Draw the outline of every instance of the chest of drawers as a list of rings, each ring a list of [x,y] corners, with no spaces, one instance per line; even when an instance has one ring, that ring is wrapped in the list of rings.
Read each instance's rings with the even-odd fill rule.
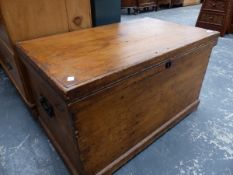
[[[221,36],[225,35],[225,34],[228,30],[231,23],[232,13],[233,4],[233,0],[205,0],[203,3],[201,10],[196,26],[208,29],[219,31],[221,34]]]
[[[39,119],[55,146],[62,156],[73,174],[88,175],[109,175],[131,158],[141,151],[169,128],[196,109],[199,103],[199,94],[208,63],[211,51],[217,40],[218,32],[209,32],[203,29],[179,25],[158,20],[146,18],[125,23],[111,25],[79,31],[18,43],[18,49],[21,59],[27,68],[34,95],[39,113]]]
[[[138,13],[139,9],[143,8],[147,8],[151,7],[155,9],[156,10],[157,10],[158,2],[158,0],[121,0],[121,6],[122,8],[126,8],[128,9],[128,13],[130,13],[130,9],[133,9],[134,11],[134,13]]]

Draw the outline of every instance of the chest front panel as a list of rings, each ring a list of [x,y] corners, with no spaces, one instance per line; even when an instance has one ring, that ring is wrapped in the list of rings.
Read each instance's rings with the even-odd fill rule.
[[[93,174],[101,170],[115,160],[135,146],[144,138],[152,133],[163,124],[170,120],[184,109],[198,101],[200,89],[208,61],[209,55],[212,48],[208,46],[185,56],[172,60],[172,65],[170,69],[166,69],[164,63],[140,74],[135,77],[105,91],[99,93],[81,101],[71,105],[71,111],[76,111],[74,121],[78,133],[77,138],[79,145],[81,162],[85,162],[85,168],[88,173]]]

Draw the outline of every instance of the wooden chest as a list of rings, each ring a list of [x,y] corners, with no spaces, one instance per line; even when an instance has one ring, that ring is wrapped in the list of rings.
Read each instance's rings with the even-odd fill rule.
[[[231,23],[233,4],[233,0],[205,0],[203,3],[197,22],[196,26],[208,29],[219,31],[221,34],[223,37],[228,30]]]
[[[197,108],[199,101],[199,94],[208,63],[212,48],[217,42],[218,32],[208,31],[203,29],[179,25],[150,18],[146,18],[125,23],[110,25],[43,38],[19,43],[18,49],[21,59],[29,71],[30,80],[40,115],[39,119],[55,146],[62,156],[73,174],[86,174],[90,175],[110,174],[142,150],[177,122]]]

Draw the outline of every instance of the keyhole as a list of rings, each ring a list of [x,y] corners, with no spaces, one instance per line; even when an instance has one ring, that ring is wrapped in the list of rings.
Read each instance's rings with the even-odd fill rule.
[[[168,69],[172,66],[172,62],[170,61],[169,61],[165,64],[165,68]]]

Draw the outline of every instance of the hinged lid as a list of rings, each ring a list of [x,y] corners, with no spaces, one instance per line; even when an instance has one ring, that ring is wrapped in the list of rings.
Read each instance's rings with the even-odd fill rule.
[[[147,18],[128,22],[89,29],[58,35],[38,39],[19,43],[18,46],[22,58],[33,66],[50,84],[60,94],[67,100],[72,100],[83,97],[84,93],[93,92],[129,75],[151,66],[171,57],[183,52],[188,52],[189,50],[211,41],[216,42],[218,36],[218,32],[210,31],[198,28],[180,25],[149,18]]]

